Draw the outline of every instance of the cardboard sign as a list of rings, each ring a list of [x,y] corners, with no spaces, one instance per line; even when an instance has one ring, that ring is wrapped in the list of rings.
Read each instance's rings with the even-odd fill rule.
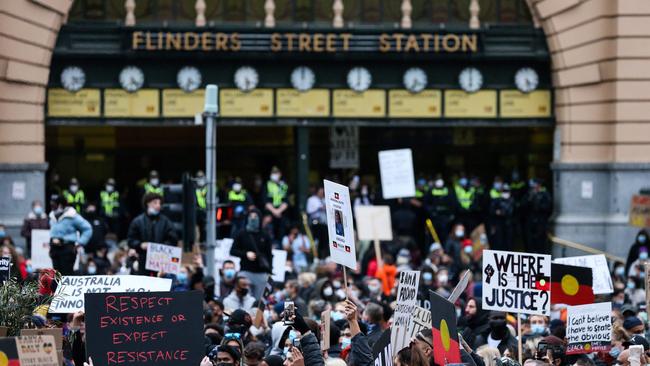
[[[489,250],[484,250],[483,255],[483,266],[482,271],[483,275],[482,308],[486,310],[491,310],[529,314],[550,315],[551,256],[539,254]]]
[[[378,152],[380,170],[382,193],[384,199],[388,199],[404,197],[415,197],[415,184],[411,149],[399,149],[397,150],[389,150]]]
[[[272,249],[272,269],[273,273],[272,275],[273,281],[278,282],[285,282],[286,266],[288,252],[284,250]]]
[[[131,292],[169,291],[171,289],[172,281],[171,279],[143,276],[128,275],[124,276],[106,275],[100,275],[96,276],[63,276],[58,286],[49,308],[49,313],[72,313],[85,310],[84,301],[84,293],[108,293]]]
[[[650,227],[650,195],[633,195],[630,206],[629,215],[629,224],[636,227],[642,228],[646,228]]]
[[[420,306],[416,306],[412,315],[412,321],[410,321],[408,330],[407,332],[409,340],[416,336],[421,330],[427,329],[431,329],[432,321],[430,309],[426,309]]]
[[[611,347],[611,335],[612,331],[611,316],[612,307],[610,302],[573,306],[569,306],[567,310],[567,324],[566,337],[568,342],[566,354],[583,354],[602,351],[607,352]]]
[[[153,243],[149,243],[147,248],[146,261],[145,267],[147,270],[166,273],[178,274],[181,266],[182,248],[163,244]]]
[[[1,285],[10,278],[11,261],[11,257],[0,257],[0,285]]]
[[[0,365],[19,366],[57,366],[62,364],[58,360],[56,349],[54,347],[55,342],[53,336],[49,335],[37,336],[13,337],[0,339]]]
[[[321,313],[321,320],[320,324],[321,338],[320,345],[321,343],[321,350],[328,350],[330,347],[330,332],[331,314],[329,308]]]
[[[409,346],[410,338],[408,335],[408,330],[416,307],[418,291],[419,287],[420,271],[404,271],[400,272],[397,296],[397,304],[393,314],[393,322],[391,328],[391,336],[392,354],[396,354],[404,348]]]
[[[456,313],[454,305],[433,291],[429,290],[432,309],[431,312],[433,345],[434,353],[434,361],[436,365],[444,366],[449,364],[461,362],[460,351],[460,346],[458,338]]]
[[[598,255],[593,255],[558,258],[554,259],[554,262],[557,263],[576,266],[587,267],[591,268],[593,272],[593,288],[594,294],[608,294],[613,293],[613,284],[611,278],[611,276],[606,258],[603,254]]]
[[[356,259],[356,252],[350,196],[348,187],[326,180],[324,180],[324,187],[327,218],[330,250],[331,257],[334,262],[348,267],[354,270],[357,266]]]
[[[355,215],[358,240],[393,240],[391,218],[389,206],[357,206],[355,209]]]
[[[50,230],[33,229],[31,233],[31,262],[33,269],[40,269],[53,268],[51,257],[49,256],[50,246]]]
[[[41,336],[51,336],[54,338],[55,350],[62,350],[63,346],[63,328],[39,328],[37,329],[21,329],[20,334],[22,336],[28,337]]]
[[[391,330],[387,328],[383,333],[377,342],[372,346],[372,350],[374,362],[374,366],[393,366],[393,358],[390,341],[391,337]]]
[[[197,366],[205,355],[205,349],[203,333],[203,293],[199,291],[164,292],[140,294],[130,293],[89,293],[85,295],[85,300],[88,305],[86,316],[86,348],[87,356],[92,358],[95,366],[105,366],[128,363],[183,366]]]

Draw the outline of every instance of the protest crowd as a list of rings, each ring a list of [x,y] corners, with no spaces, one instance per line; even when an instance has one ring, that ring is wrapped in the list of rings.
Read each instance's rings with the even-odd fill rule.
[[[344,267],[332,254],[332,232],[348,241],[348,227],[362,224],[363,217],[348,217],[344,209],[329,216],[324,186],[314,187],[305,205],[306,220],[301,220],[280,170],[274,166],[267,182],[257,181],[249,192],[237,176],[219,189],[220,202],[228,205],[229,219],[220,229],[218,258],[207,258],[205,247],[176,257],[164,248],[179,246],[179,234],[161,210],[165,198],[157,172],[152,172],[140,191],[141,211],[127,214],[113,179],[108,180],[95,201],[84,194],[75,178],[65,190],[52,191],[49,204],[35,200],[20,232],[28,245],[18,247],[0,224],[1,257],[10,257],[9,275],[3,287],[37,285],[39,300],[18,328],[62,328],[61,365],[149,364],[156,363],[187,365],[189,355],[201,354],[195,365],[244,366],[361,366],[466,364],[471,366],[518,365],[633,365],[650,363],[644,269],[650,250],[647,231],[641,230],[633,241],[626,263],[614,261],[597,272],[571,261],[551,269],[547,231],[553,202],[541,179],[522,180],[516,172],[507,180],[496,176],[488,189],[477,178],[459,172],[453,179],[440,176],[417,178],[413,197],[383,199],[381,189],[357,177],[329,177],[350,192],[346,208],[389,206],[391,240],[356,239],[351,254],[346,244],[340,255],[354,254],[354,266]],[[168,305],[185,294],[200,294],[200,307],[183,307],[195,327],[200,327],[200,338],[185,351],[172,351],[164,341],[158,353],[147,349],[161,339],[184,344],[193,337],[180,325],[159,331],[155,312],[129,316],[130,309]],[[135,285],[164,297],[125,304],[102,292],[102,305],[72,301],[68,296],[82,297],[89,287],[119,287],[111,277],[140,275]],[[119,346],[129,342],[112,333],[113,346],[104,355],[92,337],[108,327],[102,310],[119,326],[158,330],[137,333],[141,343],[133,352],[118,353]],[[200,238],[205,239],[205,176],[200,172],[195,176]],[[35,253],[32,232],[48,231],[49,253]],[[173,258],[157,271],[148,266],[152,250]],[[601,328],[576,328],[581,313],[587,323],[599,323]],[[588,333],[604,333],[609,334],[584,345]],[[206,261],[215,261],[218,272],[209,276]],[[566,297],[563,302],[556,294],[556,282]],[[580,306],[597,306],[596,310],[578,312]],[[170,288],[163,290],[155,288],[164,279]],[[39,264],[50,259],[53,270]],[[556,281],[558,270],[567,271],[565,276]],[[284,253],[280,264],[275,257],[278,252]],[[2,304],[11,304],[11,298],[2,298]],[[17,336],[15,328],[8,335]]]

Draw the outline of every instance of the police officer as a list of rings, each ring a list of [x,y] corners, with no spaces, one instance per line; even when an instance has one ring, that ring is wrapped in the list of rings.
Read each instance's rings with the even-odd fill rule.
[[[63,196],[69,206],[73,207],[80,214],[86,202],[85,194],[83,190],[81,190],[77,178],[73,177],[70,181],[68,189],[63,191]]]
[[[498,176],[495,176],[492,187],[490,190],[489,194],[490,196],[490,200],[494,200],[500,198],[501,192],[503,188],[503,181],[502,177]]]
[[[464,225],[468,232],[471,232],[475,226],[474,222],[472,209],[475,204],[476,192],[475,188],[471,186],[466,174],[462,173],[454,186],[454,191],[456,198],[456,217],[458,221]]]
[[[499,192],[499,197],[491,201],[489,214],[490,218],[488,226],[488,236],[491,249],[498,250],[510,251],[514,249],[514,245],[513,241],[514,233],[513,221],[514,217],[514,199],[512,198],[509,185],[504,184]]]
[[[548,222],[552,209],[552,202],[551,195],[542,184],[541,180],[532,178],[529,183],[530,189],[523,207],[525,218],[526,250],[531,253],[548,253],[547,238]]]
[[[100,215],[109,227],[109,232],[119,234],[120,193],[116,189],[116,183],[114,178],[109,178],[106,182],[104,188],[100,193]]]
[[[148,181],[144,185],[144,194],[151,193],[157,194],[161,196],[163,196],[163,189],[160,185],[160,182],[158,173],[156,170],[152,170],[149,175],[149,177]]]
[[[441,242],[445,243],[448,235],[451,229],[451,224],[454,218],[454,202],[455,198],[453,192],[446,186],[442,176],[438,175],[434,181],[430,194],[426,196],[426,208]]]
[[[233,212],[232,220],[231,237],[235,237],[240,230],[244,228],[245,225],[247,208],[251,205],[252,202],[247,192],[242,185],[242,181],[240,177],[236,177],[228,194],[227,200]]]
[[[288,190],[288,186],[282,179],[282,174],[280,170],[277,166],[274,166],[271,171],[269,179],[264,187],[266,192],[263,196],[265,200],[265,204],[264,206],[266,213],[272,215],[272,224],[274,237],[273,240],[280,241],[285,233],[288,220],[287,217],[289,205],[287,200]]]
[[[202,243],[205,239],[205,234],[206,236],[205,228],[207,220],[206,212],[207,206],[207,181],[205,175],[203,171],[199,170],[196,174],[195,179],[196,184],[195,193],[197,207],[196,215],[197,225],[199,229],[199,239]]]

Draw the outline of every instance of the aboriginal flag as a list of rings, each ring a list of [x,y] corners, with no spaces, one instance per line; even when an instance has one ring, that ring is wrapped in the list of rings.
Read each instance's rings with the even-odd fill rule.
[[[20,366],[20,364],[16,342],[16,338],[4,338],[0,340],[0,365],[5,366]]]
[[[457,329],[457,320],[454,305],[433,291],[429,290],[430,295],[432,319],[432,330],[434,357],[434,361],[436,365],[443,366],[455,363],[461,363],[458,334]]]
[[[555,303],[571,305],[575,305],[590,304],[594,302],[593,281],[592,268],[567,265],[552,263],[551,280],[551,304]]]

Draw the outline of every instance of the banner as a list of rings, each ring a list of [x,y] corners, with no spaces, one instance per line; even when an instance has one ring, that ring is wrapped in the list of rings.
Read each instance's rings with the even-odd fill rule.
[[[388,199],[406,197],[415,197],[415,184],[411,149],[399,149],[393,150],[380,151],[378,154],[381,180],[382,194],[384,199]]]
[[[455,363],[461,363],[460,350],[460,346],[458,338],[456,313],[454,305],[433,291],[429,290],[432,308],[431,312],[434,359],[435,364],[442,366]]]
[[[329,167],[332,169],[359,169],[359,128],[356,126],[337,126],[335,127],[330,127],[330,160]]]
[[[608,294],[613,293],[613,285],[609,268],[606,258],[603,254],[598,255],[592,255],[558,258],[553,260],[554,263],[583,267],[588,267],[592,269],[593,275],[593,291],[595,295],[602,294]]]
[[[420,306],[416,306],[412,315],[412,321],[410,321],[407,333],[407,336],[409,340],[416,336],[421,330],[426,329],[431,329],[432,319],[430,309],[426,309]]]
[[[273,272],[272,277],[273,281],[278,282],[285,282],[286,266],[288,252],[284,250],[274,249],[272,251],[272,270]]]
[[[154,277],[129,275],[120,276],[112,275],[98,275],[96,276],[63,276],[57,287],[56,291],[49,308],[49,313],[72,313],[85,310],[84,301],[84,293],[90,293],[142,292],[159,291],[170,291],[172,283],[172,279],[167,279]]]
[[[483,268],[482,309],[527,314],[550,315],[551,255],[546,255],[503,251],[485,250],[483,254]]]
[[[50,335],[43,335],[41,336],[24,336],[18,337],[0,338],[0,365],[17,366],[57,366],[62,364],[58,360],[54,337]]]
[[[413,314],[417,306],[417,296],[419,287],[420,271],[404,271],[400,272],[397,296],[397,304],[393,314],[393,320],[391,328],[391,336],[392,354],[396,354],[404,348],[409,346],[410,338],[408,335],[408,329],[412,320]]]
[[[85,300],[88,305],[88,310],[85,315],[86,323],[86,348],[87,356],[92,358],[95,366],[106,366],[120,364],[192,366],[199,365],[205,354],[203,330],[203,293],[199,291],[163,292],[142,294],[126,293],[90,293],[85,295]]]
[[[390,210],[389,206],[366,206],[358,205],[354,210],[356,222],[357,234],[359,240],[393,240]]]
[[[35,229],[31,231],[31,262],[33,270],[40,269],[53,268],[52,260],[49,254],[50,248],[50,230],[45,230]]]
[[[374,362],[374,366],[393,366],[393,360],[390,342],[391,337],[391,333],[390,329],[386,329],[383,333],[377,342],[372,346],[372,350]]]
[[[146,262],[145,268],[151,271],[174,274],[176,275],[180,272],[182,253],[182,248],[163,244],[153,243],[149,243],[147,247]]]
[[[602,351],[607,352],[611,347],[611,335],[612,331],[611,316],[611,302],[573,306],[569,306],[567,310],[567,323],[566,338],[568,342],[566,354],[583,354]]]
[[[0,285],[1,285],[10,278],[11,261],[11,257],[0,257]]]
[[[326,180],[324,180],[324,185],[327,219],[331,258],[334,262],[348,267],[355,270],[357,265],[356,260],[356,252],[353,225],[353,218],[352,214],[350,196],[348,187]]]

